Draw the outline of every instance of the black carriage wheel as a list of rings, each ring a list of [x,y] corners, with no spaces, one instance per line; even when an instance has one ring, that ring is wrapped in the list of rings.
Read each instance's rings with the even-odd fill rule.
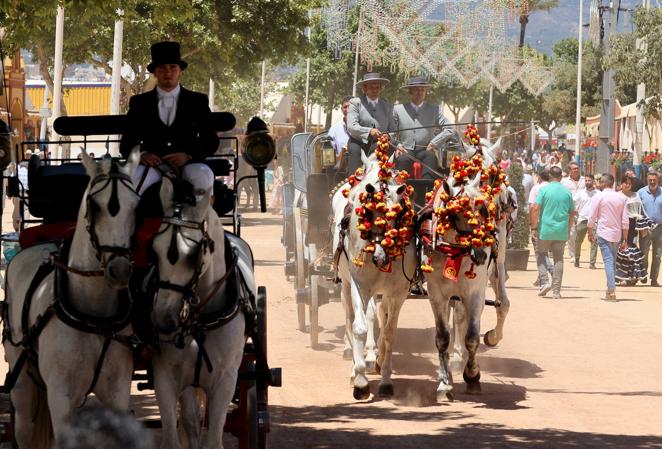
[[[300,206],[294,209],[294,223],[295,245],[295,253],[294,257],[295,265],[295,289],[302,290],[306,287],[305,274],[305,266],[306,264],[304,252],[303,234],[301,210]],[[297,307],[298,329],[302,332],[306,332],[305,303],[297,302]]]
[[[263,350],[265,358],[267,358],[267,298],[266,287],[259,286],[257,292],[256,306],[257,308],[257,337]],[[257,391],[258,411],[266,415],[268,412],[268,385],[262,380],[257,383]],[[259,426],[258,435],[258,447],[261,449],[267,449],[267,431],[263,426]],[[265,369],[268,367],[257,366],[258,371]],[[264,379],[261,375],[259,379]]]
[[[252,379],[246,380],[246,412],[247,422],[245,438],[246,448],[249,449],[258,449],[258,435],[259,431],[258,412],[257,385],[255,373],[256,369],[255,362],[251,362],[247,367],[247,371]]]

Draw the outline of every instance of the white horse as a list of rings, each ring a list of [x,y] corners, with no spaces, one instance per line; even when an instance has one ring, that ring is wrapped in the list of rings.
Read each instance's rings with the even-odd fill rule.
[[[392,354],[399,313],[409,291],[410,283],[403,274],[403,270],[413,275],[416,265],[414,244],[410,241],[404,250],[404,255],[394,260],[389,259],[381,243],[382,236],[377,228],[373,232],[374,252],[361,267],[352,261],[360,257],[367,242],[360,237],[358,229],[360,218],[356,211],[361,205],[360,196],[368,194],[372,195],[382,191],[387,210],[399,204],[406,190],[406,186],[397,184],[392,178],[386,183],[380,182],[378,174],[380,167],[374,154],[368,158],[363,157],[365,174],[360,182],[351,189],[347,198],[343,194],[343,189],[339,189],[333,196],[334,230],[334,248],[341,248],[342,254],[338,261],[338,271],[342,284],[342,295],[346,313],[346,321],[352,345],[353,356],[352,375],[353,394],[355,399],[366,399],[370,393],[366,370],[366,360],[364,352],[367,337],[371,327],[366,317],[371,299],[382,294],[382,303],[379,311],[382,327],[376,366],[382,377],[379,387],[379,396],[392,397],[393,387],[391,379],[392,367]],[[346,227],[341,224],[345,217],[347,207],[351,208]],[[383,272],[392,263],[392,272]],[[385,217],[383,213],[375,213],[374,217]],[[393,219],[388,219],[389,223],[393,223]]]
[[[504,186],[494,198],[494,218],[489,220],[487,204],[480,206],[474,201],[485,196],[481,188],[481,172],[465,185],[457,182],[452,176],[438,192],[434,204],[435,208],[445,208],[447,201],[439,200],[441,195],[454,199],[464,199],[476,216],[481,215],[494,226],[494,244],[490,246],[481,244],[464,247],[457,244],[456,236],[471,239],[473,230],[463,211],[449,211],[453,225],[438,241],[434,241],[431,264],[435,271],[426,275],[430,300],[435,318],[436,330],[436,343],[439,353],[440,370],[437,400],[452,399],[452,377],[448,350],[451,339],[449,331],[450,300],[461,299],[454,307],[454,350],[464,364],[463,376],[470,394],[480,394],[480,369],[476,359],[476,355],[480,340],[480,320],[485,303],[485,289],[489,278],[497,296],[496,300],[498,321],[497,328],[488,332],[484,342],[496,344],[502,335],[502,328],[509,305],[505,289],[505,247],[498,247],[506,242],[506,221],[503,216],[508,194]],[[433,234],[438,223],[433,220],[431,226]],[[449,276],[444,276],[445,269],[451,269]],[[454,273],[456,280],[449,279]],[[448,262],[456,260],[455,266]]]
[[[244,312],[250,294],[255,294],[251,252],[247,244],[235,236],[226,235],[218,218],[212,207],[212,191],[204,189],[194,191],[187,199],[173,197],[173,183],[164,177],[160,195],[166,217],[152,244],[156,257],[159,279],[158,288],[153,305],[152,320],[160,336],[160,350],[154,355],[154,383],[161,416],[163,432],[161,448],[180,448],[177,430],[177,404],[181,400],[183,426],[188,438],[189,448],[198,448],[198,407],[193,386],[198,386],[206,392],[209,428],[201,448],[221,448],[224,425],[228,408],[234,393],[246,338],[246,319]],[[232,288],[238,272],[242,274],[243,283]],[[226,236],[231,239],[231,245],[226,246]]]
[[[15,412],[15,436],[19,447],[24,449],[52,447],[53,434],[57,435],[70,412],[84,403],[86,396],[93,392],[105,405],[125,411],[129,405],[133,358],[129,343],[133,333],[130,321],[131,308],[127,290],[131,269],[130,252],[135,223],[135,212],[139,199],[130,180],[139,162],[139,152],[134,148],[126,164],[121,165],[106,157],[97,162],[83,151],[82,160],[90,180],[82,200],[75,232],[68,251],[54,243],[36,245],[19,252],[7,267],[6,282],[5,327],[3,337],[5,356],[15,381],[10,395]]]
[[[497,252],[496,263],[490,264],[489,281],[495,295],[497,322],[495,328],[486,332],[484,336],[484,343],[493,348],[502,340],[505,321],[509,311],[510,304],[505,284],[507,279],[505,266],[506,254],[506,248],[508,237],[508,216],[512,207],[506,187],[502,185],[500,194],[497,199],[501,216],[497,222]],[[486,168],[497,163],[497,154],[501,146],[501,137],[492,145],[483,139],[481,141],[483,160],[483,167]],[[463,147],[468,158],[476,154],[476,149],[463,142]]]

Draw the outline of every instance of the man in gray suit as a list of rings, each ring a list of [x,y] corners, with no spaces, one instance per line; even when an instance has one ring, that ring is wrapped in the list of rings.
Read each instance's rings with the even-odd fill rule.
[[[452,128],[438,105],[429,104],[425,102],[427,91],[430,86],[423,76],[416,76],[409,79],[406,85],[401,89],[408,89],[411,100],[409,103],[396,105],[393,110],[394,129],[397,143],[396,160],[396,168],[400,170],[406,170],[413,175],[413,163],[417,161],[422,165],[422,178],[433,179],[438,177],[435,172],[439,166],[435,152],[439,150],[439,144],[446,135],[453,132]]]
[[[364,95],[360,97],[351,98],[347,119],[347,125],[350,136],[348,147],[348,172],[352,173],[358,168],[362,166],[361,151],[368,155],[372,153],[376,147],[377,140],[382,133],[393,131],[393,121],[392,104],[380,98],[383,86],[389,83],[388,79],[382,78],[379,73],[366,73],[363,79],[356,83],[358,87],[362,87]]]

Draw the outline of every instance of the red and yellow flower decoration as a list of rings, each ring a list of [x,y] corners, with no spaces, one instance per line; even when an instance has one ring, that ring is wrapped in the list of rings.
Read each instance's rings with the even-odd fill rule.
[[[413,236],[412,226],[415,214],[410,197],[413,192],[413,187],[405,183],[410,178],[406,171],[395,172],[388,156],[389,142],[388,135],[381,135],[375,152],[379,167],[378,177],[380,182],[373,192],[363,191],[358,196],[359,206],[353,209],[358,218],[357,228],[362,239],[366,241],[361,253],[353,259],[353,263],[359,267],[364,265],[364,255],[374,253],[377,245],[381,245],[387,256],[391,261],[403,255],[406,247],[410,242]],[[387,196],[385,192],[388,182],[393,180],[397,185],[406,185],[406,190],[402,195],[400,201],[395,204],[389,206]],[[363,171],[347,178],[352,188],[362,179]],[[343,193],[347,196],[351,188]],[[390,266],[384,271],[390,271]]]
[[[497,202],[496,198],[501,192],[504,185],[508,185],[505,172],[495,163],[483,169],[483,155],[479,152],[470,159],[466,160],[462,159],[458,156],[454,157],[450,167],[455,186],[460,186],[460,194],[452,197],[445,191],[441,190],[442,180],[436,180],[433,191],[426,195],[427,202],[430,203],[437,199],[433,213],[435,218],[436,227],[433,231],[437,241],[441,241],[449,231],[456,230],[453,216],[463,216],[471,228],[471,233],[455,233],[454,242],[449,242],[455,245],[456,249],[451,251],[457,252],[457,247],[462,249],[491,247],[495,242],[496,227],[499,219]],[[479,188],[482,194],[474,197],[463,195],[464,187],[469,181],[473,180],[480,175]],[[480,142],[474,127],[468,127],[467,133],[471,143]],[[422,272],[430,273],[434,271],[428,256],[421,265]],[[469,278],[475,278],[472,265],[471,269],[463,274]],[[442,247],[447,253],[448,247]]]

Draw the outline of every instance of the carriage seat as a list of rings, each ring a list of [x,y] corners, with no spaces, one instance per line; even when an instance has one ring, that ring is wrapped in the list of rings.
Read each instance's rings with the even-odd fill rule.
[[[66,221],[35,226],[24,229],[20,234],[19,239],[19,244],[22,249],[28,248],[35,245],[51,241],[64,241],[72,238],[76,229],[76,221]],[[162,220],[161,218],[148,218],[143,221],[136,232],[135,246],[132,255],[135,267],[143,268],[148,267],[150,263],[149,256],[149,247],[153,238],[159,230]]]
[[[47,165],[43,163],[38,155],[32,155],[28,167],[28,207],[31,214],[35,217],[42,218],[45,223],[76,221],[80,204],[89,180],[84,167],[81,163],[67,163],[60,165]]]

